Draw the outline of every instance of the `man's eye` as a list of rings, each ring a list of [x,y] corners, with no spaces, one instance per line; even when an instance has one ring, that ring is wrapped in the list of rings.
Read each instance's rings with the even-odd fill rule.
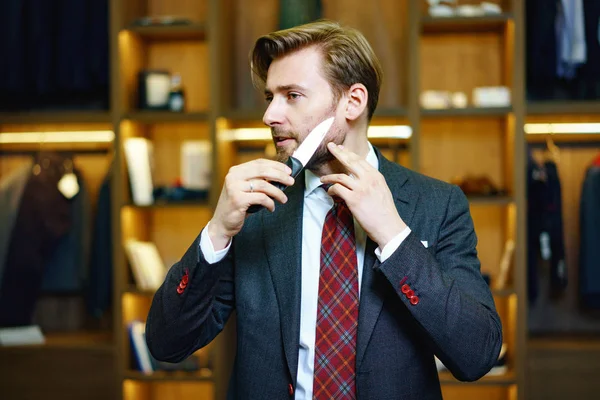
[[[289,99],[294,100],[300,97],[300,94],[296,93],[289,93],[288,96]]]
[[[272,102],[273,98],[272,96],[267,96],[266,98],[265,96],[265,101],[268,103]]]

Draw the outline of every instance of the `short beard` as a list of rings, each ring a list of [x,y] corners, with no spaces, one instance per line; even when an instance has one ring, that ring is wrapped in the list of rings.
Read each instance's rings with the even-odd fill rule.
[[[335,158],[332,153],[328,150],[327,145],[329,142],[333,142],[339,145],[343,143],[346,135],[340,135],[339,130],[334,124],[331,129],[327,135],[317,149],[312,157],[307,164],[305,168],[312,171],[316,171],[326,164],[336,159]]]

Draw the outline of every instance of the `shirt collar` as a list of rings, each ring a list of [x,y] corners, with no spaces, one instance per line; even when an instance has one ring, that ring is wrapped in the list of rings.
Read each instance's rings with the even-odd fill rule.
[[[305,169],[305,189],[304,196],[306,197],[311,194],[314,190],[318,188],[321,184],[320,178],[310,171]],[[366,157],[366,161],[373,167],[378,170],[379,164],[378,159],[376,154],[370,142],[368,141],[369,151]]]

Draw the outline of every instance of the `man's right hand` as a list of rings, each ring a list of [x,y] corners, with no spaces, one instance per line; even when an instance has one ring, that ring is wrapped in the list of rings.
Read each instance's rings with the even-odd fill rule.
[[[215,251],[221,250],[227,246],[232,237],[236,235],[242,228],[248,209],[251,205],[260,204],[272,212],[275,208],[275,200],[283,203],[287,203],[287,195],[268,181],[279,182],[287,186],[293,185],[294,179],[290,176],[291,170],[288,166],[280,162],[264,159],[258,159],[230,168],[225,180],[215,212],[208,228],[208,233]]]

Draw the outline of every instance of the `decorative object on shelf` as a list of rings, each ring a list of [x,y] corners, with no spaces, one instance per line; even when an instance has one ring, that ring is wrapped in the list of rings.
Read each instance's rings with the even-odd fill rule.
[[[202,190],[206,191],[210,188],[212,172],[212,146],[210,141],[204,140],[196,141],[184,141],[181,145],[181,183],[184,188],[189,189]]]
[[[500,5],[490,2],[484,1],[479,4],[470,4],[458,5],[456,0],[428,0],[429,6],[429,15],[433,17],[451,17],[455,16],[466,17],[476,17],[488,15],[494,15],[501,14],[502,10]]]
[[[507,285],[510,274],[514,251],[515,251],[515,243],[513,239],[508,239],[505,244],[504,250],[500,262],[499,272],[497,277],[494,283],[494,290],[502,290],[507,288]]]
[[[159,253],[155,243],[151,242],[142,241],[134,239],[127,239],[125,242],[125,250],[137,287],[141,290],[155,291],[161,285],[166,275],[167,269]]]
[[[169,72],[164,70],[143,70],[138,73],[138,108],[144,110],[169,110],[171,87],[171,77]]]
[[[153,145],[151,141],[145,138],[129,138],[125,139],[124,144],[125,156],[129,178],[132,200],[135,205],[150,205],[154,202],[153,189],[154,191],[153,172]]]
[[[160,186],[154,189],[153,194],[155,201],[154,205],[169,204],[175,204],[185,202],[205,202],[208,198],[208,189],[191,189],[183,187],[180,178],[173,185],[169,186]]]
[[[497,196],[506,194],[506,192],[497,188],[497,187],[487,175],[476,176],[467,174],[463,177],[457,177],[453,179],[451,183],[459,186],[464,193],[469,196]]]
[[[172,16],[167,15],[165,16],[147,16],[136,19],[131,23],[131,26],[144,26],[142,27],[151,26],[181,26],[192,25],[193,21],[189,19],[184,17]]]
[[[320,0],[280,0],[280,16],[279,23],[280,29],[286,29],[316,20],[322,17],[322,5]]]
[[[511,104],[511,93],[509,88],[505,86],[491,86],[489,87],[477,87],[473,89],[472,99],[475,107],[509,107]]]
[[[35,345],[40,345],[45,343],[45,338],[39,326],[37,325],[31,325],[27,326],[0,328],[0,345],[5,347],[12,346]]]
[[[422,108],[432,110],[455,108],[465,108],[468,104],[468,100],[466,94],[462,92],[439,91],[435,90],[427,90],[420,94],[420,103]]]
[[[420,102],[421,106],[425,109],[446,109],[450,108],[451,102],[451,93],[447,91],[426,90],[420,94]]]
[[[176,112],[181,112],[185,111],[185,94],[181,82],[181,77],[178,73],[171,75],[171,82],[170,91],[168,99],[168,106],[169,110]]]

